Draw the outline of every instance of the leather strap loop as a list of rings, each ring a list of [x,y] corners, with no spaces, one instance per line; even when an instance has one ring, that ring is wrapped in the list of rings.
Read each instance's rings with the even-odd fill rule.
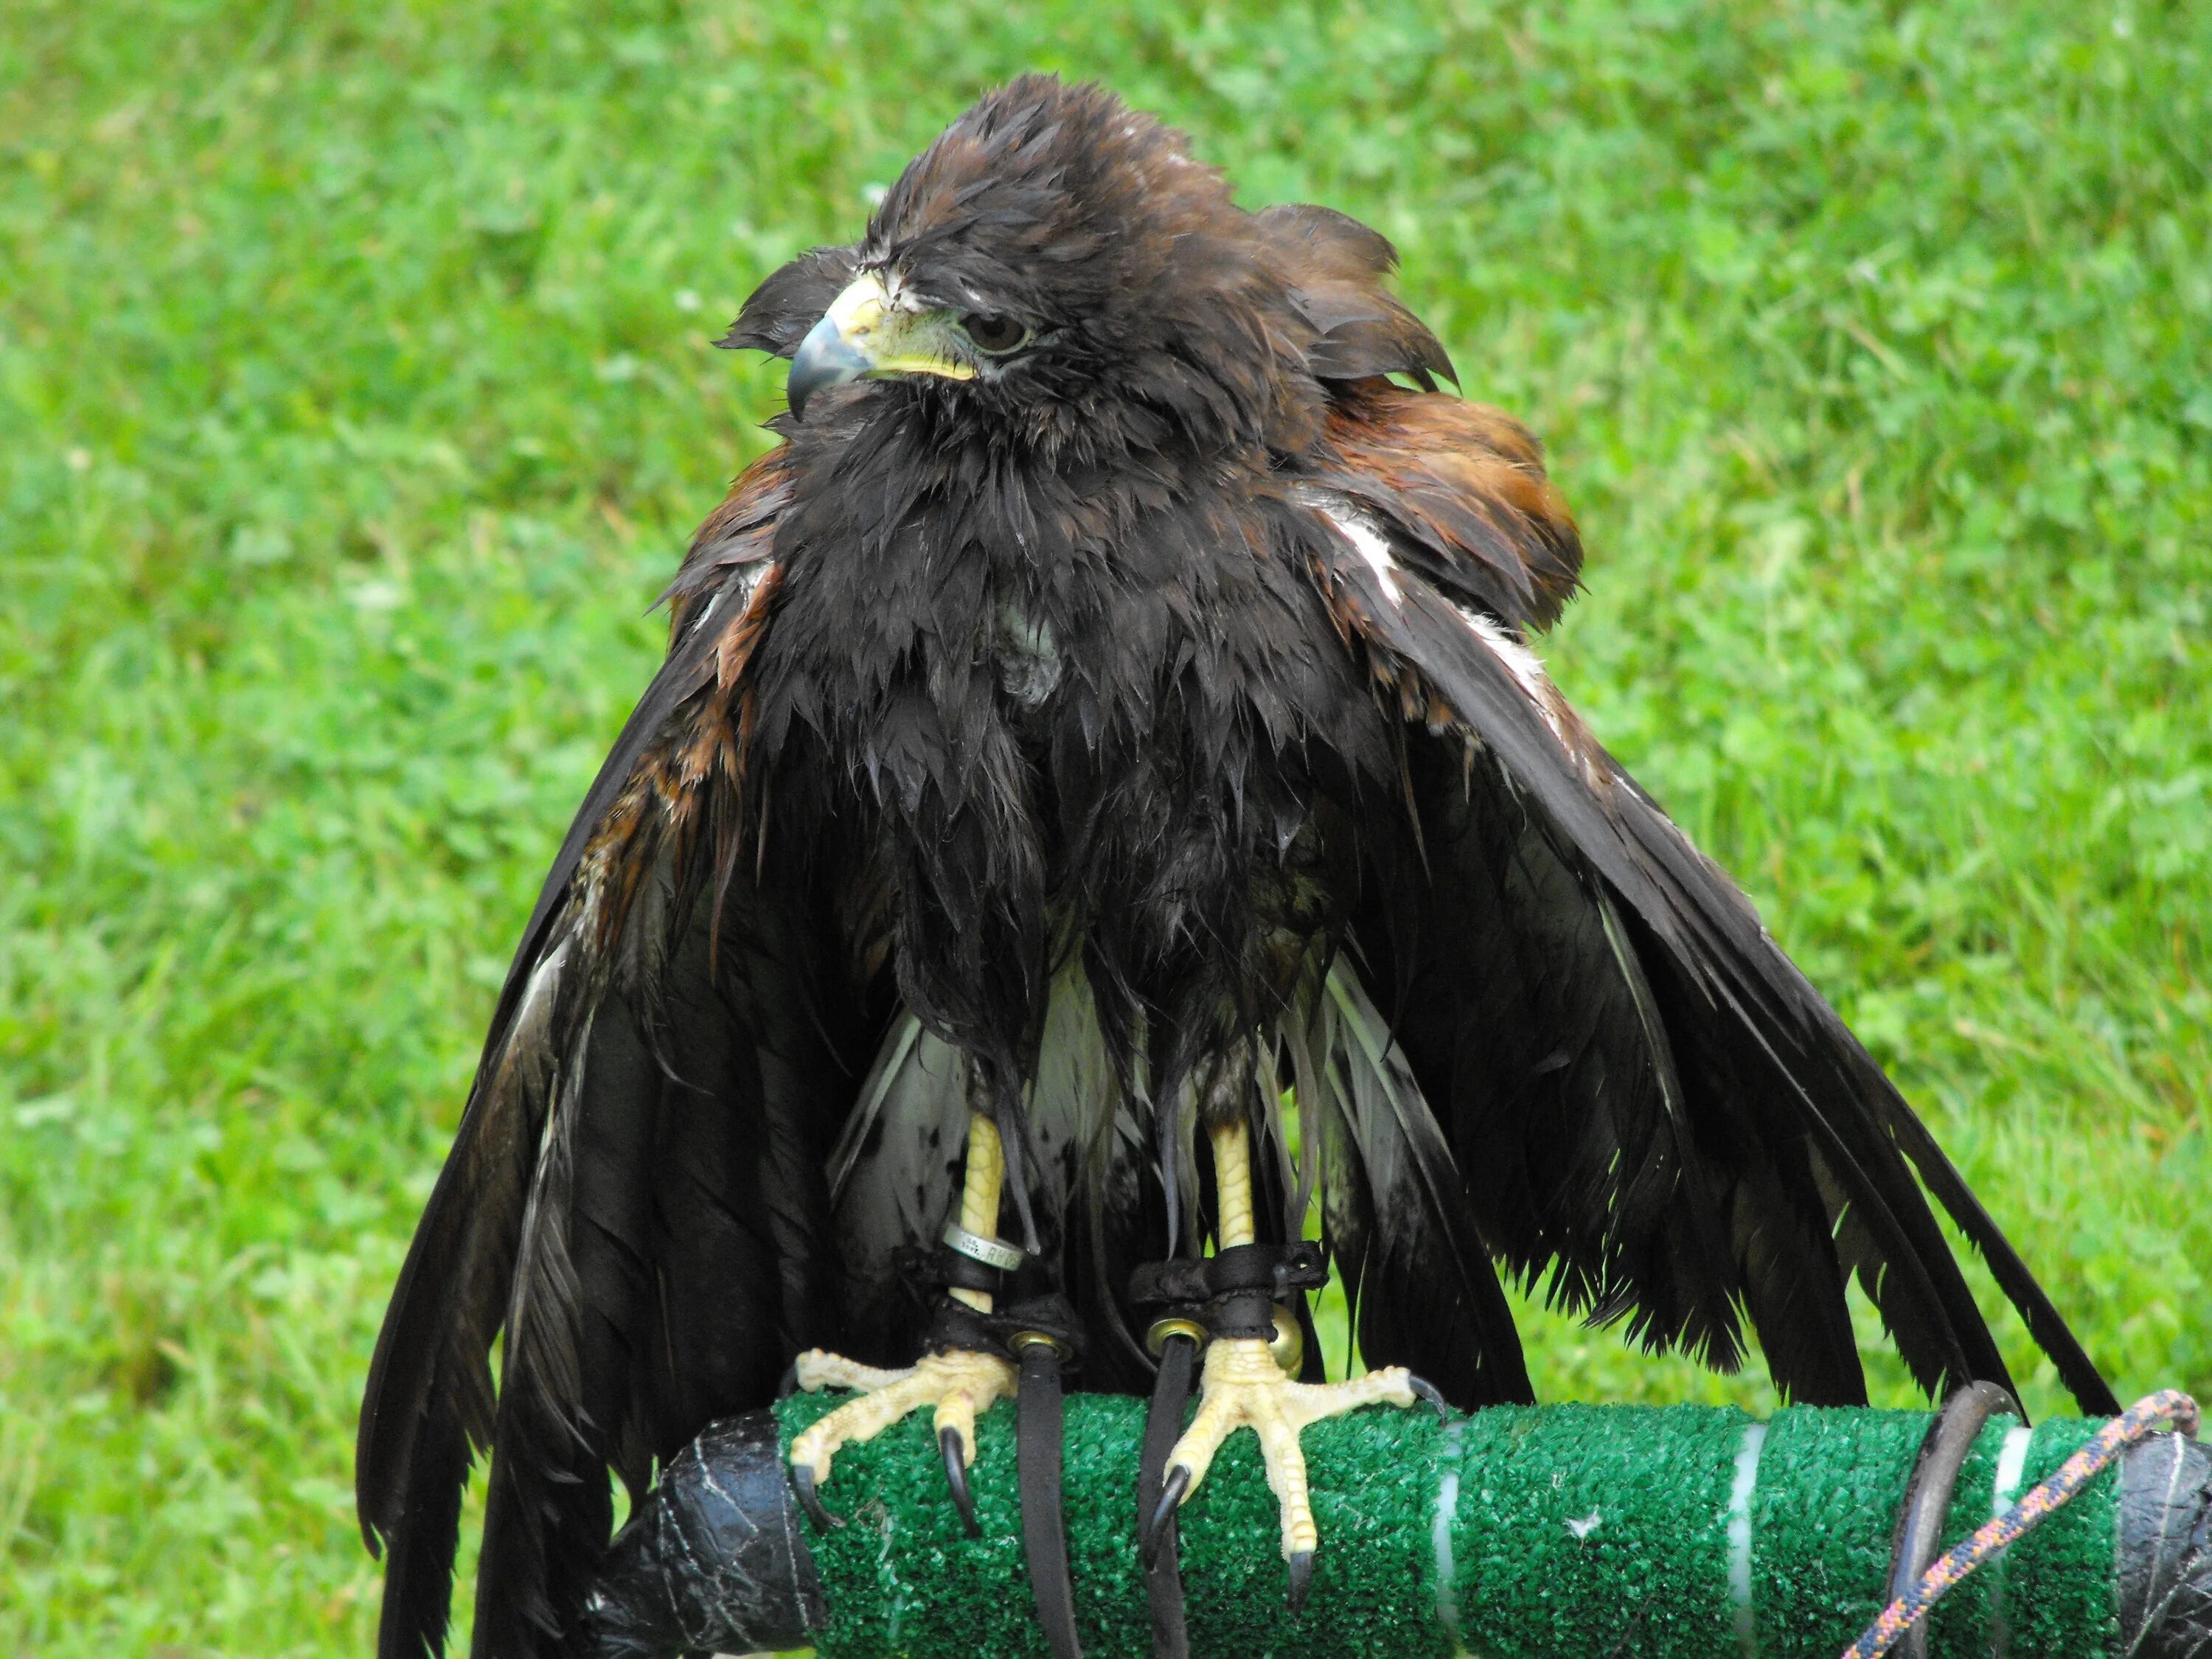
[[[1079,1366],[1083,1349],[1082,1334],[1072,1306],[1064,1297],[1054,1294],[1017,1303],[1001,1311],[983,1312],[947,1295],[933,1306],[924,1344],[929,1352],[957,1350],[989,1353],[1019,1361],[1029,1346],[1040,1341],[1054,1348],[1059,1367],[1073,1370]]]
[[[1141,1266],[1131,1275],[1130,1297],[1136,1305],[1163,1308],[1168,1316],[1200,1322],[1213,1337],[1274,1341],[1278,1336],[1277,1306],[1295,1307],[1297,1293],[1325,1286],[1328,1277],[1321,1244],[1312,1240],[1291,1245],[1255,1244],[1231,1247],[1210,1257],[1178,1259]]]
[[[1004,1345],[995,1320],[956,1299],[946,1296],[933,1308],[925,1341],[926,1349],[933,1352],[957,1350],[995,1354],[1006,1358],[1012,1357]]]
[[[1133,1272],[1130,1283],[1130,1297],[1139,1307],[1204,1303],[1239,1293],[1265,1293],[1275,1300],[1288,1301],[1295,1291],[1321,1289],[1329,1279],[1319,1243],[1304,1240],[1296,1245],[1254,1244],[1231,1247],[1209,1257],[1182,1258],[1141,1266]]]
[[[1030,1339],[1042,1339],[1054,1348],[1060,1370],[1071,1371],[1079,1368],[1084,1346],[1083,1330],[1073,1304],[1066,1297],[1055,1292],[1014,1303],[1001,1313],[991,1316],[991,1322],[1003,1332],[1002,1340],[1021,1346],[1017,1358],[1032,1345]]]
[[[1267,1291],[1249,1290],[1225,1297],[1206,1305],[1204,1316],[1214,1337],[1226,1339],[1273,1340],[1276,1334],[1273,1316],[1274,1300]]]

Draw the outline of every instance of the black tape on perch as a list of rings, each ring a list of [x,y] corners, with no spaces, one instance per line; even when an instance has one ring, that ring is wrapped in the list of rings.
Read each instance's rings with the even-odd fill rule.
[[[1305,1439],[1322,1540],[1311,1597],[1299,1616],[1286,1613],[1274,1510],[1249,1435],[1233,1437],[1182,1516],[1181,1543],[1193,1656],[1483,1656],[1483,1659],[1835,1659],[1884,1607],[1908,1509],[1927,1531],[1927,1453],[1954,1471],[1941,1525],[1911,1547],[1954,1547],[2058,1468],[2100,1425],[2057,1419],[2029,1431],[2008,1413],[1931,1437],[1928,1413],[1790,1409],[1763,1423],[1730,1409],[1565,1407],[1491,1409],[1466,1417],[1371,1411],[1313,1426]],[[824,1534],[799,1516],[782,1473],[779,1444],[836,1401],[804,1395],[712,1428],[680,1457],[615,1544],[593,1600],[595,1653],[605,1657],[818,1646],[825,1659],[1044,1655],[1021,1558],[1011,1411],[1002,1406],[982,1421],[972,1486],[983,1536],[970,1540],[948,1499],[925,1417],[840,1453],[831,1488],[850,1523]],[[2147,1439],[1936,1607],[1926,1627],[1934,1659],[1999,1654],[2008,1659],[2204,1659],[2212,1654],[2212,1457],[2192,1440],[2168,1433]],[[1142,1401],[1079,1395],[1066,1401],[1065,1502],[1079,1630],[1091,1659],[1150,1654],[1150,1623],[1135,1533]]]

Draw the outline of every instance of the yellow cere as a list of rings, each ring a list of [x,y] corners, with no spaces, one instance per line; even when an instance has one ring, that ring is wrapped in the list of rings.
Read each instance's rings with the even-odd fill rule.
[[[947,351],[942,344],[951,327],[949,314],[939,311],[916,312],[900,303],[887,289],[880,277],[871,272],[854,279],[835,300],[825,315],[848,343],[868,359],[870,374],[925,374],[953,380],[975,378],[975,366]]]

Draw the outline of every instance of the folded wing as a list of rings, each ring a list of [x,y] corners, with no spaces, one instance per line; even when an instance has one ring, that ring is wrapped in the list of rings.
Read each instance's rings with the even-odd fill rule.
[[[1585,731],[1522,642],[1571,591],[1579,546],[1524,433],[1496,412],[1400,391],[1378,379],[1341,389],[1329,451],[1292,496],[1315,516],[1315,573],[1341,632],[1406,720],[1407,830],[1376,836],[1359,939],[1362,972],[1445,1132],[1488,1243],[1517,1272],[1548,1279],[1563,1306],[1626,1322],[1632,1338],[1733,1365],[1747,1314],[1779,1388],[1806,1403],[1852,1403],[1865,1398],[1844,1290],[1856,1274],[1923,1387],[2011,1379],[1927,1200],[1931,1193],[1979,1252],[2086,1411],[2116,1410],[2110,1390],[2007,1240],[1871,1057],[1763,929],[1747,902]]]
[[[746,665],[778,581],[771,539],[786,486],[771,463],[754,470],[702,532],[674,589],[673,648],[590,791],[525,931],[453,1146],[417,1231],[379,1341],[364,1402],[357,1455],[357,1505],[366,1536],[389,1553],[380,1651],[395,1658],[442,1648],[461,1498],[474,1453],[493,1453],[474,1647],[480,1655],[562,1650],[613,1518],[608,1468],[641,1492],[654,1469],[714,1417],[767,1403],[793,1352],[833,1338],[836,1294],[824,1164],[874,1034],[821,989],[830,976],[804,872],[756,862],[736,729],[744,715]],[[503,1336],[497,1395],[489,1356]]]

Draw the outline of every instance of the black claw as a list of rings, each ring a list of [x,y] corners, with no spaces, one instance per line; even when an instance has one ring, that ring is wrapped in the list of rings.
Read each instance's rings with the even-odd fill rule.
[[[1310,1550],[1295,1552],[1288,1559],[1288,1608],[1295,1615],[1302,1609],[1310,1589],[1314,1568],[1314,1553]]]
[[[948,1426],[939,1431],[939,1443],[948,1486],[968,1534],[973,1539],[982,1535],[968,1482],[963,1437],[957,1428]]]
[[[844,1526],[844,1519],[826,1510],[817,1494],[812,1466],[793,1464],[789,1470],[791,1484],[801,1506],[818,1528],[827,1530]]]
[[[1433,1384],[1417,1376],[1409,1376],[1408,1386],[1417,1397],[1427,1402],[1433,1407],[1441,1420],[1448,1420],[1449,1413],[1449,1407],[1444,1398]]]
[[[779,1382],[775,1398],[780,1401],[788,1397],[798,1390],[798,1368],[796,1359],[786,1368]]]
[[[1143,1560],[1148,1571],[1155,1563],[1172,1519],[1192,1480],[1189,1468],[1178,1463],[1167,1471],[1159,1501],[1144,1527],[1141,1540]]]

